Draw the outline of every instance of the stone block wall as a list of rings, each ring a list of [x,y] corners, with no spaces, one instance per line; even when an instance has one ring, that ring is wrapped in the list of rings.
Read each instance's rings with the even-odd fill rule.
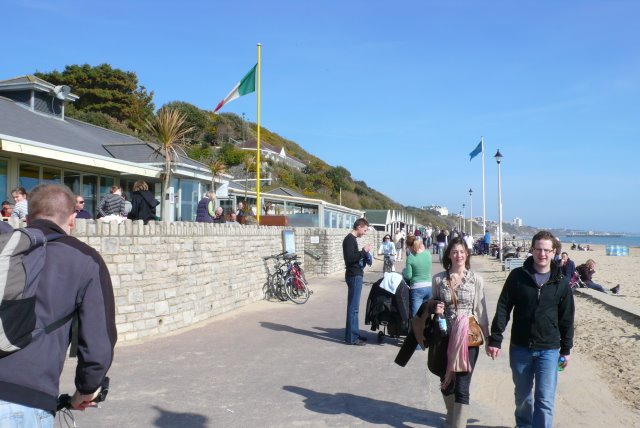
[[[103,257],[111,274],[116,302],[116,322],[121,342],[144,338],[180,329],[262,299],[268,268],[272,269],[272,261],[265,262],[263,258],[282,251],[282,227],[193,223],[189,222],[150,222],[147,226],[140,221],[126,221],[120,224],[78,219],[73,235],[95,248]],[[349,229],[294,228],[296,236],[296,249],[308,277],[329,275],[344,270],[342,242]],[[375,252],[383,233],[371,232],[360,240],[359,244],[371,243]],[[305,249],[321,256],[318,261],[304,251]]]

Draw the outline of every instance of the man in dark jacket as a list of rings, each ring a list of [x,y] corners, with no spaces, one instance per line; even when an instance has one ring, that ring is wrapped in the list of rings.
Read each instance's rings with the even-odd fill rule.
[[[46,257],[36,294],[36,306],[37,326],[49,325],[76,311],[79,317],[78,340],[78,360],[75,376],[76,391],[70,401],[76,410],[96,405],[93,401],[99,392],[100,386],[112,362],[116,336],[114,295],[108,269],[99,254],[92,248],[69,235],[75,223],[75,198],[68,188],[53,184],[44,184],[36,187],[31,193],[29,203],[29,227],[39,229],[46,235],[57,234],[66,235],[47,243]],[[22,349],[0,358],[0,419],[2,427],[27,426],[52,427],[59,390],[59,380],[70,341],[71,320],[51,332],[37,335],[31,343]]]
[[[515,385],[515,411],[516,427],[552,427],[558,365],[567,367],[570,357],[570,351],[573,345],[574,302],[567,278],[562,275],[560,268],[552,261],[558,241],[549,231],[540,231],[532,238],[531,250],[533,255],[526,260],[523,267],[514,269],[507,278],[499,298],[495,315],[492,323],[487,352],[493,359],[499,356],[504,332],[513,310],[513,321],[509,354],[513,380]],[[535,396],[531,390],[535,381]]]
[[[369,225],[367,219],[361,218],[354,223],[353,230],[343,239],[343,255],[346,269],[345,274],[345,278],[348,288],[347,313],[345,335],[345,342],[349,345],[363,346],[366,339],[360,335],[358,320],[360,299],[363,282],[363,270],[359,262],[363,257],[367,257],[367,253],[371,251],[371,245],[367,243],[361,251],[358,246],[357,238],[364,236],[367,233]]]
[[[76,218],[79,219],[92,219],[92,217],[90,213],[84,209],[85,207],[85,202],[84,197],[80,195],[76,195],[75,198],[75,210]]]

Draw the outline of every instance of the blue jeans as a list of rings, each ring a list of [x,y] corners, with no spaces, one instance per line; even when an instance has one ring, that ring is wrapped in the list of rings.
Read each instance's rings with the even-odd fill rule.
[[[432,297],[432,288],[430,285],[429,287],[425,287],[413,289],[410,290],[410,299],[411,311],[412,317],[416,315],[421,305]]]
[[[351,344],[357,342],[360,335],[358,320],[360,299],[363,283],[363,277],[361,276],[345,277],[348,288],[347,312],[346,319],[345,342]]]
[[[0,400],[0,427],[5,428],[52,428],[54,424],[54,416],[50,413],[44,410],[35,408],[28,407]]]
[[[554,405],[558,373],[557,368],[559,356],[559,349],[549,349],[537,350],[511,345],[509,353],[513,380],[515,387],[515,419],[517,428],[552,428]],[[532,391],[535,379],[535,392]]]
[[[604,288],[604,287],[592,281],[586,281],[585,284],[588,288],[605,293],[607,293],[607,292]]]
[[[438,243],[438,247],[439,261],[441,264],[443,261],[445,247],[444,243]]]

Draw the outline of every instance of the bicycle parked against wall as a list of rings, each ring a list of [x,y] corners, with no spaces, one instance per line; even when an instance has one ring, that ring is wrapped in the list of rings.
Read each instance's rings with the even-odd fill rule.
[[[285,290],[289,299],[298,304],[306,303],[311,293],[308,287],[308,284],[303,270],[298,261],[299,256],[286,254],[284,256],[287,270],[285,277]]]
[[[286,264],[283,260],[283,256],[287,253],[285,252],[265,257],[264,256],[265,264],[267,260],[273,259],[274,263],[273,272],[270,272],[267,266],[267,279],[263,287],[264,294],[266,300],[275,300],[284,301],[288,299],[285,289],[285,270]]]

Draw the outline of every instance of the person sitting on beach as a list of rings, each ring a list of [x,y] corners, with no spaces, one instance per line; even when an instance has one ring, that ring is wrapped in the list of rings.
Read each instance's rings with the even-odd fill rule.
[[[592,281],[592,277],[595,272],[596,261],[589,259],[583,264],[578,266],[576,269],[581,280],[587,287],[607,294],[607,292],[604,287]],[[620,286],[618,285],[610,290],[613,294],[618,294]]]

